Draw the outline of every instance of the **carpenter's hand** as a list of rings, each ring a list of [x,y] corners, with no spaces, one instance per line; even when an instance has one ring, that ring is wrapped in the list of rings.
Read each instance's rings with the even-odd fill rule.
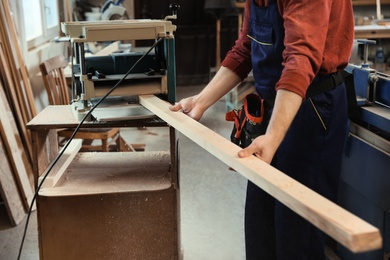
[[[169,107],[171,111],[181,111],[197,121],[201,118],[204,112],[204,109],[201,109],[199,105],[197,103],[197,96],[191,96],[193,97],[184,98],[174,105]]]
[[[275,153],[277,148],[277,146],[274,141],[272,137],[266,134],[260,136],[253,140],[253,142],[247,147],[241,150],[237,155],[241,158],[247,157],[254,154],[257,157],[261,159],[265,162],[269,164],[270,164]]]

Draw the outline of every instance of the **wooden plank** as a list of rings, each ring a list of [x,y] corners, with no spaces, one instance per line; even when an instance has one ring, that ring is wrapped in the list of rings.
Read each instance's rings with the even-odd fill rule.
[[[2,49],[2,43],[0,38],[0,71],[4,78],[5,87],[8,87],[4,90],[7,92],[10,107],[11,107],[14,114],[15,119],[19,127],[20,132],[20,136],[23,141],[25,148],[28,153],[29,158],[33,157],[32,156],[31,137],[27,131],[26,124],[24,119],[27,115],[22,115],[22,112],[19,106],[19,102],[15,90],[15,85],[13,80],[12,73],[5,59],[3,50]]]
[[[30,114],[30,118],[28,119],[26,123],[34,117],[37,113],[33,94],[32,89],[30,84],[28,72],[23,59],[22,53],[19,47],[18,40],[16,33],[15,26],[11,16],[11,11],[7,0],[2,0],[3,4],[4,13],[6,18],[8,22],[9,30],[11,35],[9,36],[14,44],[13,49],[16,54],[20,73],[22,77],[24,85],[24,90],[27,97],[26,102],[28,106]]]
[[[111,54],[119,50],[119,45],[120,41],[115,41],[102,49],[96,52],[93,56],[106,56]]]
[[[45,129],[75,128],[78,126],[79,122],[73,114],[71,105],[56,105],[54,106],[48,106],[43,109],[38,115],[27,124],[27,129],[32,130],[37,130],[41,131]],[[157,116],[145,119],[131,119],[121,120],[106,122],[84,122],[80,128],[104,128],[108,126],[111,127],[123,127],[124,125],[127,127],[137,127],[141,125],[146,127],[151,126],[166,126],[166,123],[161,120],[158,120]]]
[[[3,14],[4,10],[0,7],[0,31],[2,44],[3,54],[2,52],[3,59],[2,64],[8,67],[11,72],[12,80],[12,84],[9,85],[9,90],[12,86],[12,92],[13,90],[17,102],[12,105],[16,108],[21,111],[22,116],[20,119],[23,123],[28,122],[29,118],[28,112],[29,112],[26,106],[23,94],[22,88],[23,84],[16,61],[14,57],[13,44],[11,41],[9,33],[9,27],[5,26],[8,24],[5,19],[5,15]]]
[[[53,188],[71,163],[76,155],[79,151],[82,145],[82,140],[80,139],[75,139],[71,141],[71,142],[58,161],[53,167],[50,173],[46,179],[45,180],[41,187],[44,188]],[[48,169],[45,170],[45,171],[39,179],[38,183],[42,183],[41,182],[43,178],[47,173]]]
[[[15,178],[17,179],[22,195],[23,200],[25,204],[26,210],[28,210],[32,201],[34,195],[33,188],[33,178],[31,165],[27,164],[28,160],[27,160],[25,151],[18,132],[12,112],[9,107],[5,95],[3,88],[0,83],[0,133],[3,138],[4,143],[14,172]],[[28,178],[31,177],[31,180]]]
[[[1,196],[5,203],[6,209],[12,226],[15,226],[21,223],[24,218],[26,214],[22,200],[19,193],[18,186],[16,182],[12,173],[12,169],[8,159],[7,154],[5,150],[1,136],[0,137],[0,162],[1,160],[0,167],[0,192]]]
[[[8,2],[7,0],[2,0],[3,5],[0,5],[0,40],[2,44],[1,48],[2,66],[7,68],[11,72],[7,77],[11,76],[12,80],[5,83],[5,90],[8,96],[9,104],[12,108],[15,118],[18,123],[18,127],[28,159],[31,165],[32,150],[31,147],[31,139],[30,132],[27,131],[26,126],[27,123],[36,113],[35,103],[28,75],[27,69],[25,66],[19,46],[19,43]]]
[[[153,95],[140,95],[140,103],[145,107],[203,148],[235,170],[304,218],[353,252],[363,252],[381,248],[382,244],[382,239],[379,230],[375,227],[330,201],[266,163],[256,157],[240,158],[237,155],[241,148],[184,114],[179,112],[173,112],[169,110],[170,104],[161,100]]]
[[[73,20],[73,5],[71,1],[62,1],[64,2],[65,16],[65,21],[68,22],[74,21]]]
[[[42,129],[39,131],[31,130],[32,143],[33,149],[33,164],[34,184],[35,190],[38,186],[38,179],[41,174],[46,170],[50,162],[57,156],[58,152],[58,143],[57,130]]]

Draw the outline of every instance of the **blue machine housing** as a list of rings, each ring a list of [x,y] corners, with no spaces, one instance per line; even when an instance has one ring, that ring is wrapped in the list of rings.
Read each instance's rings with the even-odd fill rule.
[[[380,260],[388,259],[390,252],[390,107],[390,80],[387,75],[378,73],[367,67],[350,66],[346,69],[353,74],[356,94],[364,101],[359,109],[360,115],[358,119],[350,122],[350,130],[345,147],[341,175],[339,191],[339,204],[344,208],[375,226],[380,230],[383,240],[383,245],[382,249],[365,253],[355,254],[339,244],[337,252],[341,259],[361,260],[376,259]]]

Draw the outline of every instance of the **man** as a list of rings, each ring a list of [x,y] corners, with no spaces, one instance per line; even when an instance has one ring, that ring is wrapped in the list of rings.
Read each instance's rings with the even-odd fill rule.
[[[225,58],[220,69],[212,80],[199,94],[182,100],[170,108],[174,111],[180,110],[198,121],[205,111],[246,77],[253,70],[257,93],[267,102],[271,115],[266,132],[254,140],[251,145],[239,152],[238,157],[256,156],[331,200],[336,201],[341,161],[342,151],[347,131],[347,106],[345,84],[341,81],[339,72],[346,68],[352,48],[354,33],[354,20],[351,0],[248,0],[245,7],[243,26],[235,45]],[[324,234],[252,183],[248,182],[245,215],[246,259],[325,259],[324,250],[325,238]]]

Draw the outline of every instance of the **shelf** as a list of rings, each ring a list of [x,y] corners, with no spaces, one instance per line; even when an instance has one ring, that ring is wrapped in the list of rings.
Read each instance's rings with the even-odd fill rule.
[[[355,32],[355,39],[381,39],[390,38],[390,31],[379,31],[381,32],[375,31],[368,31],[366,32]]]
[[[376,5],[376,1],[374,0],[353,0],[352,3],[355,6],[359,6],[372,5]],[[386,5],[390,4],[390,0],[381,0],[381,5]]]
[[[386,38],[390,38],[390,26],[389,26],[367,25],[369,26],[355,26],[355,39],[359,39],[366,38],[371,39]]]
[[[244,2],[236,2],[236,8],[244,8],[246,3]]]

